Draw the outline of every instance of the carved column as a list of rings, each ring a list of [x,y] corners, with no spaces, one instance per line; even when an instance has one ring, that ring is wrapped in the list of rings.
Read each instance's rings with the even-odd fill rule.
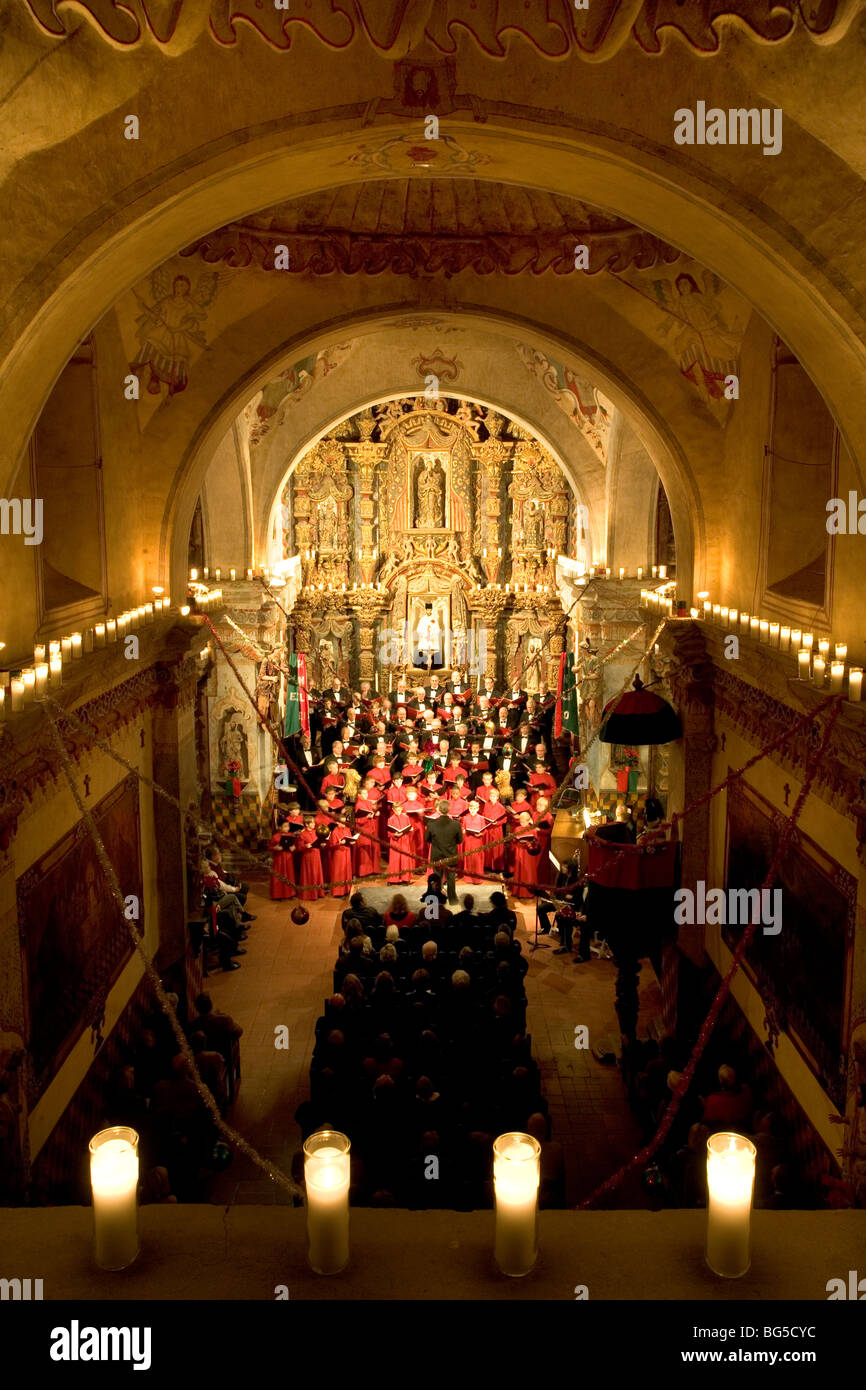
[[[357,476],[359,492],[360,535],[357,553],[361,583],[369,583],[373,580],[379,561],[376,527],[377,508],[374,494],[376,466],[382,455],[382,445],[362,442],[351,446],[352,455],[357,465]],[[362,670],[362,679],[372,679],[372,674],[368,675]]]
[[[349,595],[350,606],[357,619],[358,625],[359,659],[359,680],[374,680],[376,672],[375,648],[375,621],[384,616],[388,602],[387,593],[373,589],[361,589],[353,592]]]
[[[507,597],[501,589],[488,586],[487,588],[473,590],[467,596],[467,605],[474,618],[476,645],[476,660],[479,660],[484,651],[484,675],[488,675],[496,679],[498,672],[497,634],[500,620],[508,601]]]

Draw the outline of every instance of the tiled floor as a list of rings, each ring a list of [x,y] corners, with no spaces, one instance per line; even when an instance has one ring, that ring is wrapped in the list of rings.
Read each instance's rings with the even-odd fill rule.
[[[339,915],[344,903],[331,899],[308,905],[310,920],[301,927],[290,920],[294,902],[271,903],[265,881],[252,883],[247,907],[256,915],[239,972],[214,972],[205,984],[217,1007],[231,1013],[245,1028],[241,1043],[242,1081],[238,1098],[228,1118],[234,1127],[261,1153],[288,1174],[301,1134],[293,1119],[298,1104],[309,1096],[308,1076],[314,1041],[314,1025],[332,988],[332,970],[340,938]],[[590,1049],[605,1037],[618,1037],[614,1006],[615,966],[609,961],[596,959],[585,965],[574,965],[570,956],[554,956],[553,948],[530,951],[535,911],[518,907],[520,937],[530,963],[527,977],[528,1027],[553,1125],[553,1135],[565,1148],[570,1206],[580,1201],[636,1151],[641,1137],[628,1108],[618,1067],[598,1062]],[[214,1201],[257,1203],[291,1201],[249,1160],[237,1155],[229,1170],[218,1179],[212,1194]],[[660,1009],[659,989],[648,963],[642,972],[640,1030]],[[630,1178],[609,1205],[645,1206],[638,1181]],[[275,1048],[275,1030],[282,1024],[289,1028],[289,1050]],[[575,1049],[575,1027],[588,1027],[590,1050]]]

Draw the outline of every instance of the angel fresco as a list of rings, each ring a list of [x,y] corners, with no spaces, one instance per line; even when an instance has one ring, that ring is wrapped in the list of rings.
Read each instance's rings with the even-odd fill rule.
[[[725,284],[712,271],[704,271],[702,290],[692,275],[683,272],[674,278],[653,281],[655,297],[669,316],[661,332],[672,331],[673,347],[679,355],[681,373],[709,400],[724,400],[725,377],[736,373],[740,336],[725,322],[719,304],[719,295]]]
[[[222,277],[218,272],[202,272],[193,287],[189,278],[183,274],[172,277],[167,267],[161,265],[151,276],[151,303],[147,303],[139,294],[135,294],[144,311],[135,321],[140,347],[135,360],[130,365],[137,375],[145,366],[149,372],[147,389],[150,394],[160,394],[163,386],[167,386],[169,398],[185,389],[188,383],[188,368],[191,345],[206,348],[206,341],[199,327],[214,299]]]

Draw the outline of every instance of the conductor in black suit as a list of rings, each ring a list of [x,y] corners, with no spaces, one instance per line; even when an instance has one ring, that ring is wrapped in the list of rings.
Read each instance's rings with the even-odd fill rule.
[[[437,861],[453,858],[457,852],[457,848],[463,839],[463,832],[459,820],[448,816],[448,802],[442,799],[439,803],[439,816],[428,823],[426,831],[426,840],[431,846],[431,867],[435,867]],[[447,878],[447,898],[449,903],[456,903],[456,870],[454,864],[444,865]]]

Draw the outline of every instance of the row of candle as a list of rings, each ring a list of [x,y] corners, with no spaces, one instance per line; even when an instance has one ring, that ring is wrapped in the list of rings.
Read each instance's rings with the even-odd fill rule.
[[[708,1198],[705,1259],[715,1274],[730,1278],[741,1277],[750,1266],[750,1222],[754,1184],[756,1149],[749,1140],[735,1133],[716,1133],[707,1142]],[[128,1267],[138,1255],[137,1189],[139,1176],[138,1134],[128,1127],[113,1127],[95,1135],[90,1144],[95,1259],[101,1269],[115,1271]],[[517,1131],[499,1135],[493,1144],[495,1211],[494,1261],[501,1272],[512,1277],[526,1276],[534,1268],[538,1252],[538,1198],[541,1146],[534,1137]],[[330,1275],[345,1270],[350,1258],[349,1223],[350,1141],[343,1133],[322,1129],[309,1136],[303,1145],[309,1264],[316,1273]]]
[[[46,691],[50,684],[55,688],[62,684],[64,661],[68,664],[94,651],[123,640],[127,634],[153,622],[157,616],[168,612],[172,601],[155,589],[155,597],[152,601],[96,624],[91,628],[64,636],[47,644],[39,643],[34,646],[33,666],[12,674],[8,686],[0,683],[0,718],[8,711],[17,712]]]
[[[202,582],[208,583],[211,578],[210,567],[203,567],[200,580],[198,568],[191,568],[189,572],[189,579],[191,583]],[[231,581],[236,581],[238,577],[238,572],[236,568],[230,568],[224,574],[221,568],[215,568],[213,572],[213,578],[217,583],[225,581],[226,577]],[[270,579],[270,571],[267,567],[258,572],[268,583]],[[254,572],[252,568],[246,568],[246,581],[252,581],[254,577]]]
[[[797,653],[799,679],[813,682],[819,690],[826,687],[828,676],[830,693],[844,693],[847,653],[847,643],[838,642],[833,644],[833,658],[830,657],[831,640],[827,638],[819,639],[816,652],[814,634],[788,625],[770,621],[720,604],[711,604],[708,594],[702,592],[697,595],[702,604],[702,611],[692,607],[689,614],[693,618],[703,617],[704,621],[715,623],[743,635],[747,635],[776,650]],[[858,702],[862,700],[863,669],[859,667],[848,667],[848,701]]]

